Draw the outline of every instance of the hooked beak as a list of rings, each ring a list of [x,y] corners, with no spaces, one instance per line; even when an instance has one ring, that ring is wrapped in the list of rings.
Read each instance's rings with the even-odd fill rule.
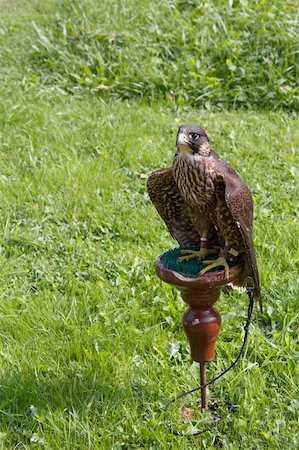
[[[178,135],[176,144],[177,146],[182,145],[188,145],[188,141],[186,135],[183,133],[179,133]]]
[[[176,145],[178,150],[181,151],[185,151],[190,152],[190,146],[187,138],[185,134],[183,133],[179,133],[177,138]]]

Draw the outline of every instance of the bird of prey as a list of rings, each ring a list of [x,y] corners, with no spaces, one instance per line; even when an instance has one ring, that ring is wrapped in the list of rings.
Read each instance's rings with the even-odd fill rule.
[[[259,278],[254,246],[252,238],[253,210],[253,205],[251,193],[246,185],[232,168],[218,156],[211,146],[206,132],[198,126],[193,124],[186,124],[179,128],[176,141],[176,150],[172,167],[153,172],[148,178],[147,187],[150,198],[172,235],[182,247],[199,244],[199,250],[181,250],[180,261],[198,258],[202,260],[206,266],[199,274],[199,276],[215,267],[223,266],[226,279],[229,275],[229,269],[228,260],[234,260],[243,261],[244,269],[232,287],[245,289],[252,292],[262,311]],[[215,252],[215,248],[219,252],[217,260],[204,260],[209,252]]]

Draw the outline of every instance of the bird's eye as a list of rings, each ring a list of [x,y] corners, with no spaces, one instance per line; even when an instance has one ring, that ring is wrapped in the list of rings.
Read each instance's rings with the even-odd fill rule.
[[[197,133],[190,133],[189,136],[189,138],[193,140],[197,140],[199,138],[199,134]]]

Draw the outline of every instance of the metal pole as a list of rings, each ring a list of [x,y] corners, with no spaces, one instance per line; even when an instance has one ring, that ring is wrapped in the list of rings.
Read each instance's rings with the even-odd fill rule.
[[[207,391],[207,387],[203,387],[205,388],[201,389],[201,405],[202,409],[208,409]],[[200,384],[202,385],[206,383],[206,364],[204,363],[200,363]]]

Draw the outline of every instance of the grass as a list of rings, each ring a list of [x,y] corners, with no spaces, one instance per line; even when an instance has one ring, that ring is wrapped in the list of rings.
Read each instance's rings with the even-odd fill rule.
[[[26,83],[34,83],[44,86],[51,86],[62,91],[77,94],[88,91],[105,100],[113,98],[122,99],[142,98],[148,101],[161,100],[173,101],[178,105],[198,106],[215,109],[246,107],[298,110],[299,104],[298,69],[299,65],[298,38],[299,9],[295,2],[277,0],[269,1],[212,1],[198,2],[193,0],[179,1],[161,0],[154,2],[144,0],[137,2],[133,0],[96,2],[89,0],[60,2],[55,0],[40,7],[40,15],[31,17],[31,41],[26,54]]]
[[[58,8],[55,2],[46,2],[42,9],[36,2],[10,2],[2,5],[0,52],[3,62],[0,72],[0,158],[1,162],[0,269],[1,290],[0,317],[0,448],[45,449],[132,449],[204,448],[209,449],[288,449],[297,447],[298,401],[298,212],[297,207],[299,135],[296,112],[198,110],[173,102],[146,103],[146,98],[120,102],[118,94],[108,101],[70,80],[63,56],[57,69],[45,70],[43,57],[39,62],[35,56],[42,51],[35,27],[56,33],[54,19],[74,7],[74,27],[79,19],[77,3],[67,2]],[[200,123],[207,131],[215,148],[244,178],[252,190],[255,203],[255,237],[265,309],[263,318],[256,311],[245,356],[236,368],[210,389],[210,395],[233,400],[239,407],[236,414],[203,436],[191,439],[177,437],[168,432],[161,409],[173,395],[198,384],[197,366],[190,364],[189,350],[181,325],[181,317],[186,307],[175,290],[161,283],[154,274],[153,263],[155,256],[175,246],[148,199],[143,175],[171,163],[178,124],[189,121]],[[244,295],[235,292],[231,298],[222,296],[217,306],[223,320],[215,361],[209,365],[208,376],[216,375],[232,361],[240,348],[247,303]],[[149,3],[139,2],[130,26],[135,31],[139,13],[143,18]],[[84,3],[91,16],[96,13],[98,6]],[[39,69],[38,80],[31,79],[34,67]],[[57,47],[66,51],[57,36]],[[132,3],[124,2],[121,12]],[[174,420],[181,421],[174,411]]]

